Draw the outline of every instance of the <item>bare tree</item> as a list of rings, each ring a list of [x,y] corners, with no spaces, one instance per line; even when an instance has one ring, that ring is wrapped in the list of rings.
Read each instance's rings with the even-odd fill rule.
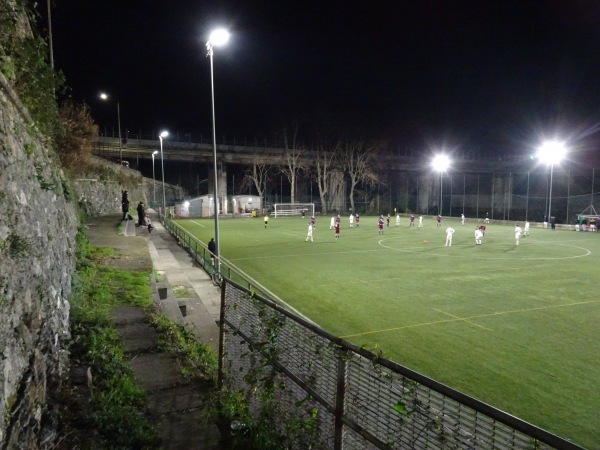
[[[316,175],[321,202],[322,213],[327,215],[327,210],[329,205],[328,198],[329,187],[332,176],[332,170],[336,163],[339,153],[340,145],[339,141],[332,145],[328,145],[326,142],[322,141],[315,146],[317,146],[314,170]]]
[[[298,125],[293,125],[291,132],[286,128],[284,131],[283,138],[285,150],[285,153],[283,157],[283,163],[280,167],[281,173],[285,175],[291,186],[291,197],[290,201],[293,205],[295,202],[295,191],[296,179],[299,173],[307,168],[302,159],[304,151],[298,143],[297,141],[298,129]]]
[[[253,161],[253,165],[246,170],[240,187],[243,190],[248,189],[249,191],[253,187],[255,188],[259,197],[263,198],[265,186],[270,174],[272,167],[262,162],[255,158]]]
[[[360,183],[366,187],[375,185],[378,180],[375,170],[375,165],[376,161],[374,151],[374,147],[360,140],[348,141],[344,143],[341,153],[344,168],[350,179],[350,194],[349,194],[352,210],[355,211],[354,198],[354,193],[356,186]]]

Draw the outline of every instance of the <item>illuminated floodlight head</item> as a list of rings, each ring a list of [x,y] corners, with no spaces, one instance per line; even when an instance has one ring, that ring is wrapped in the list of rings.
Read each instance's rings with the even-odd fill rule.
[[[439,172],[443,172],[447,170],[449,168],[450,164],[450,160],[448,156],[444,154],[439,154],[434,157],[434,158],[432,162],[432,166],[435,171]]]
[[[189,201],[185,201],[183,205],[183,206],[185,209],[189,208],[190,204],[190,202]]]
[[[169,135],[168,131],[165,130],[161,132],[159,136],[161,138],[165,138]]]
[[[104,100],[108,100],[109,96],[104,92],[100,92],[99,96],[100,98],[100,99]]]
[[[220,28],[215,30],[210,34],[209,39],[209,45],[212,47],[218,47],[226,45],[229,39],[229,33],[226,29]]]
[[[560,162],[564,158],[566,154],[566,147],[564,143],[556,140],[550,140],[542,143],[538,149],[536,156],[540,161],[548,165],[553,165]]]
[[[153,156],[159,153],[158,149],[157,151],[156,149],[154,152],[153,150],[152,156]]]

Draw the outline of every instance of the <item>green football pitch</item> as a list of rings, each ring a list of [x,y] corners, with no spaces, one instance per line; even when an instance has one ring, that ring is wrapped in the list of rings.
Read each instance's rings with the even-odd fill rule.
[[[474,245],[475,222],[445,219],[438,228],[432,218],[426,217],[423,228],[409,227],[405,216],[396,228],[394,217],[382,235],[378,233],[376,217],[362,217],[360,227],[349,228],[348,217],[342,217],[340,239],[330,229],[330,218],[318,217],[313,242],[306,242],[308,218],[271,218],[266,229],[262,218],[224,219],[219,220],[221,253],[226,260],[258,281],[277,297],[326,330],[358,345],[380,350],[390,359],[547,430],[589,448],[600,449],[600,297],[598,284],[600,271],[600,233],[532,228],[529,236],[521,238],[520,246],[515,246],[514,225],[488,224],[482,245]],[[177,221],[206,244],[214,234],[214,221],[207,219]],[[456,230],[451,247],[445,247],[445,230],[449,225]]]

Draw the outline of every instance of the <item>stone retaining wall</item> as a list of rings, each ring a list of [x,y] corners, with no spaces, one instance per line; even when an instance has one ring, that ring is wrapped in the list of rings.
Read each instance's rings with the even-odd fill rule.
[[[0,306],[0,448],[48,448],[56,438],[56,417],[51,398],[60,390],[61,379],[67,368],[67,349],[69,337],[69,299],[74,263],[78,220],[75,207],[76,200],[69,192],[68,183],[53,153],[37,130],[31,118],[4,76],[0,72]]]

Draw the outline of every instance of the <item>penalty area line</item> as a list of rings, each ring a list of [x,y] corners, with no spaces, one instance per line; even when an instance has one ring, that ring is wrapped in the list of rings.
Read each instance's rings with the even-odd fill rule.
[[[425,326],[469,320],[480,318],[490,317],[511,314],[558,308],[583,305],[599,303],[600,300],[591,300],[591,301],[567,303],[567,304],[552,305],[540,307],[516,310],[502,311],[486,314],[476,315],[468,317],[448,319],[428,322],[409,325],[404,326],[364,332],[340,336],[342,339],[346,339],[354,337],[400,330]]]

